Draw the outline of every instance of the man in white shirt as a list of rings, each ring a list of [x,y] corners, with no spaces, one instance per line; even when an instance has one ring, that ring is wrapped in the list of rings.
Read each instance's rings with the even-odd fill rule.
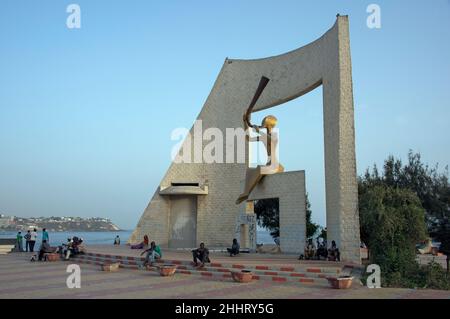
[[[33,252],[34,252],[34,249],[35,243],[37,239],[38,233],[37,235],[37,231],[36,229],[32,229],[34,230],[29,234],[31,235],[30,240],[30,244],[29,242],[30,247],[30,251]]]

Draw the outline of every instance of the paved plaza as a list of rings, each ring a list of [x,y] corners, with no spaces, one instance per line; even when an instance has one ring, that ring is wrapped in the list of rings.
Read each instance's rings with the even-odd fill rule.
[[[172,277],[162,277],[156,272],[122,268],[117,272],[110,273],[100,271],[99,265],[80,263],[81,271],[81,288],[69,289],[65,283],[70,274],[66,272],[66,266],[77,261],[37,262],[30,263],[29,259],[30,253],[13,253],[0,256],[0,298],[83,298],[87,299],[98,298],[130,298],[134,299],[145,298],[189,298],[202,299],[225,298],[259,299],[266,298],[295,299],[299,298],[310,299],[337,298],[351,299],[364,298],[392,298],[396,299],[411,298],[450,298],[450,292],[446,291],[381,288],[382,289],[369,289],[356,283],[348,290],[335,290],[323,285],[307,284],[256,280],[247,284],[236,283],[229,279],[217,280],[200,276],[186,275],[177,273]],[[270,264],[270,256],[253,257],[249,255],[237,258],[245,259],[245,263]],[[169,257],[189,256],[189,252],[168,252]],[[294,262],[292,257],[284,257],[283,264]],[[216,255],[214,261],[226,260],[226,256]],[[133,256],[139,252],[128,250]],[[271,263],[281,263],[276,258]],[[125,247],[115,251],[127,251]]]

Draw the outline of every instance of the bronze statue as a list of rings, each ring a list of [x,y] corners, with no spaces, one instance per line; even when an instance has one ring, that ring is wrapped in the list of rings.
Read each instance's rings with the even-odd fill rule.
[[[273,130],[277,123],[276,117],[272,115],[269,115],[264,118],[261,125],[256,125],[251,123],[251,116],[252,110],[267,84],[270,80],[263,75],[253,98],[243,118],[245,129],[252,128],[259,134],[259,136],[250,138],[247,134],[246,138],[248,142],[262,141],[267,151],[267,162],[265,166],[259,165],[255,168],[247,168],[244,191],[235,202],[239,204],[247,199],[252,191],[265,175],[273,174],[284,171],[283,166],[278,161],[276,154],[276,148],[278,144],[278,139],[277,135]],[[261,130],[265,129],[267,133],[262,132]]]

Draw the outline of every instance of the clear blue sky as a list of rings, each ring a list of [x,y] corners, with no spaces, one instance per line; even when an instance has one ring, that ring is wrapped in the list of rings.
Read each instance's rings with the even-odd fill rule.
[[[120,226],[129,229],[134,227],[168,166],[173,143],[169,135],[175,127],[190,127],[201,108],[226,57],[235,58],[258,58],[284,53],[313,41],[333,25],[336,13],[349,14],[353,69],[358,173],[374,163],[380,164],[390,153],[405,158],[409,148],[421,152],[425,162],[449,164],[450,81],[450,0],[418,1],[367,1],[357,0],[336,1],[174,1],[2,0],[0,6],[0,212],[11,215],[32,216],[68,215],[109,217]],[[280,160],[288,170],[305,169],[314,221],[325,223],[321,88],[305,96],[257,115],[257,119],[268,113],[278,116],[280,125]],[[81,29],[68,29],[66,8],[72,2],[81,6]],[[372,2],[381,6],[381,29],[368,29],[366,8]]]

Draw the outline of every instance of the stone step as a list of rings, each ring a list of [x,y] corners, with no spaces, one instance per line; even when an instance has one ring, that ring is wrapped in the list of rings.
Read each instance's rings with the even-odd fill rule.
[[[234,263],[223,263],[211,262],[207,267],[220,268],[245,269],[263,271],[290,272],[312,273],[317,274],[322,274],[337,275],[342,273],[342,266],[331,266],[319,267],[315,265],[297,265],[293,266],[267,265],[257,265]],[[144,257],[134,257],[118,256],[105,254],[87,253],[85,256],[102,259],[108,259],[114,261],[119,261],[125,264],[132,264],[141,263],[144,259]],[[157,261],[160,263],[173,264],[187,266],[192,266],[192,262],[185,260],[163,260],[165,259]]]
[[[242,268],[232,268],[207,266],[199,268],[192,265],[178,265],[178,269],[182,270],[195,271],[206,271],[213,272],[228,273],[241,269],[245,269],[250,270],[256,275],[283,276],[301,278],[324,278],[336,276],[339,274],[335,272],[331,273],[305,272],[291,270],[294,268],[282,268],[283,270],[261,270],[259,269],[246,267]],[[100,264],[104,262],[118,262],[117,259],[106,258],[87,256],[80,256],[81,259],[96,262]],[[143,259],[137,261],[121,260],[119,261],[124,267],[129,268],[137,268],[137,264],[143,262]],[[157,263],[163,263],[167,264],[169,262],[161,261],[157,261]]]
[[[279,282],[286,282],[298,284],[315,285],[328,285],[328,282],[326,278],[317,277],[295,276],[280,275],[264,274],[254,273],[253,280],[261,280]],[[204,268],[200,268],[187,269],[187,266],[179,266],[176,271],[176,272],[181,274],[198,276],[213,280],[225,280],[227,281],[232,280],[232,276],[231,271],[239,271],[239,269],[229,269],[226,271],[208,270]],[[100,265],[104,262],[115,262],[115,260],[107,259],[93,259],[88,257],[78,256],[76,260],[87,264]],[[129,263],[121,263],[120,268],[137,269],[139,268],[135,262]]]
[[[9,253],[14,249],[15,245],[0,245],[0,255],[4,255]]]

